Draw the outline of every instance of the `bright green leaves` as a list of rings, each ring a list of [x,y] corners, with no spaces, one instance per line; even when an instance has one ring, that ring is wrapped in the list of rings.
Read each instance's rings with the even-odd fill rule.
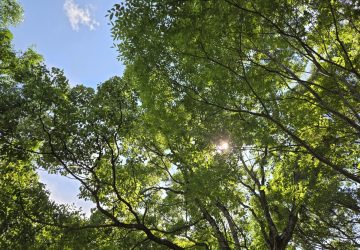
[[[15,25],[22,21],[23,15],[23,10],[16,0],[1,0],[0,3],[0,28],[7,27],[10,25]]]
[[[84,242],[79,235],[56,227],[55,225],[61,226],[65,224],[76,225],[80,224],[82,220],[78,212],[74,211],[69,207],[62,205],[57,205],[49,199],[49,194],[45,189],[43,184],[39,183],[38,177],[31,165],[29,161],[10,161],[6,158],[0,161],[0,186],[1,190],[0,195],[1,199],[0,204],[0,247],[5,249],[30,248],[56,248],[73,247]],[[84,238],[86,233],[83,234]]]
[[[308,228],[303,232],[295,226],[306,228],[307,218],[317,217],[316,207],[326,206],[326,192],[332,192],[338,196],[344,186],[359,183],[358,158],[359,106],[357,47],[358,4],[350,1],[315,2],[285,1],[189,1],[181,2],[128,0],[121,11],[113,10],[113,36],[119,42],[118,49],[127,66],[126,77],[138,93],[143,111],[142,119],[144,141],[154,143],[163,157],[176,167],[173,174],[182,182],[177,184],[174,180],[169,185],[185,191],[184,196],[191,213],[195,216],[202,213],[213,237],[199,227],[190,232],[201,241],[221,248],[224,240],[220,233],[231,231],[230,224],[216,205],[217,200],[229,208],[233,221],[242,227],[234,234],[243,232],[240,242],[254,248],[284,249],[295,233],[297,239],[291,244],[307,247],[303,239],[315,233]],[[214,145],[224,138],[229,141],[231,146],[227,154],[216,154]],[[310,244],[313,248],[318,247],[316,239],[331,237],[328,230],[324,233],[321,228]],[[231,242],[236,242],[236,235],[232,234],[227,239]],[[177,194],[171,197],[180,202],[182,196]],[[354,212],[349,212],[349,218],[356,216]],[[162,155],[165,150],[170,150],[170,154]],[[336,201],[329,206],[339,207]],[[340,211],[335,220],[344,215]],[[205,205],[201,210],[196,204]],[[346,229],[352,231],[353,224]],[[243,216],[236,216],[239,210]],[[343,242],[350,242],[349,236]]]
[[[358,244],[357,239],[359,164],[359,125],[358,4],[351,1],[316,2],[284,1],[160,1],[128,0],[109,11],[113,37],[119,42],[118,49],[127,67],[123,78],[114,77],[99,85],[96,90],[82,86],[70,86],[62,71],[41,66],[41,57],[30,50],[19,57],[11,50],[11,34],[2,30],[1,63],[1,119],[1,154],[14,162],[27,162],[32,166],[40,166],[57,173],[71,176],[81,183],[81,197],[92,200],[97,208],[89,222],[105,227],[98,231],[98,241],[105,248],[113,248],[113,239],[123,239],[118,244],[156,249],[189,247],[229,249],[255,249],[318,248],[338,248],[341,243],[350,249]],[[70,213],[62,222],[82,224],[81,220]],[[221,141],[229,143],[226,150],[219,149]],[[11,203],[19,198],[10,194]],[[28,199],[29,208],[37,203]]]

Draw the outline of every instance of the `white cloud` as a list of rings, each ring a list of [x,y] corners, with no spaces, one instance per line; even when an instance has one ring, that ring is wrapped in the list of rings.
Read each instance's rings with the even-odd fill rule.
[[[73,1],[75,0],[65,0],[64,7],[64,9],[69,20],[71,26],[73,30],[77,31],[79,30],[79,26],[82,25],[88,26],[90,30],[94,30],[100,25],[98,21],[96,21],[92,14],[93,7],[90,5],[88,5],[83,8],[81,8],[78,4]]]

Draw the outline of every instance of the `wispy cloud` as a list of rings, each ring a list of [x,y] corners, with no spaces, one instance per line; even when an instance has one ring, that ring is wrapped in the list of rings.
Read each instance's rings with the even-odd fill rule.
[[[87,26],[90,30],[94,30],[100,25],[98,21],[94,18],[92,14],[93,8],[91,5],[84,6],[83,8],[78,5],[74,0],[65,0],[64,7],[64,9],[69,20],[71,26],[73,30],[77,31],[79,30],[79,26],[82,25]]]

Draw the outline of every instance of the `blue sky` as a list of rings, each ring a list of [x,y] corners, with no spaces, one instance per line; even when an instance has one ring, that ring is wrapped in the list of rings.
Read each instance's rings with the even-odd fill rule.
[[[114,3],[120,1],[113,0],[18,0],[24,9],[24,21],[16,27],[11,28],[14,35],[14,43],[15,49],[24,51],[27,47],[32,47],[44,57],[46,65],[50,67],[56,67],[64,70],[65,74],[72,85],[78,84],[82,84],[93,87],[115,75],[121,75],[123,71],[123,65],[117,59],[117,53],[115,49],[111,47],[113,43],[111,36],[107,18],[105,16]],[[43,171],[39,171],[39,175],[42,182],[46,184],[51,193],[50,197],[58,202],[71,204],[73,203],[78,207],[82,207],[84,212],[88,214],[90,209],[93,205],[77,198],[79,186],[77,182],[66,177],[55,175],[50,175]]]
[[[80,83],[89,86],[96,87],[97,84],[106,80],[115,75],[121,75],[123,68],[120,62],[116,61],[117,53],[115,49],[111,47],[113,43],[111,36],[107,18],[105,16],[114,3],[119,2],[115,0],[22,0],[18,1],[24,8],[24,22],[12,29],[14,36],[15,49],[24,50],[30,46],[34,46],[37,52],[44,56],[46,64],[50,67],[57,67],[63,69],[66,75],[72,84],[76,84]]]

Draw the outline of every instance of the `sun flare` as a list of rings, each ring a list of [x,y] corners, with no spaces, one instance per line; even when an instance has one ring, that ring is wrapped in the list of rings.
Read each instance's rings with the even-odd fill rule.
[[[219,152],[223,152],[229,149],[229,147],[230,147],[228,142],[226,141],[220,141],[220,143],[216,146],[216,150]]]

